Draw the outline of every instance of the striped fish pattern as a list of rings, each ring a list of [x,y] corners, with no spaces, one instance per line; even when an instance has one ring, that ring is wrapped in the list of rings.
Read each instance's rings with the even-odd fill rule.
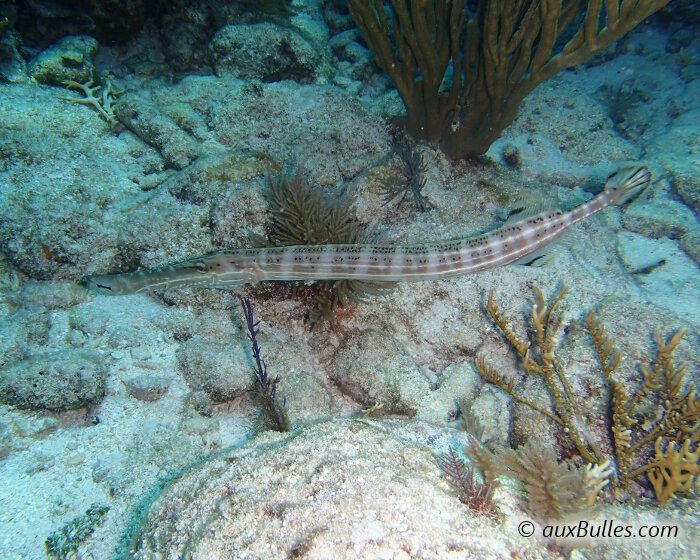
[[[245,249],[221,252],[155,268],[127,273],[87,277],[82,283],[99,293],[111,295],[129,294],[183,287],[234,289],[243,285],[265,281],[318,280],[350,279],[378,282],[412,281],[442,279],[507,265],[533,254],[561,236],[568,227],[611,205],[619,204],[635,196],[651,184],[651,174],[646,167],[634,167],[621,170],[610,176],[602,192],[590,200],[565,212],[558,210],[539,214],[505,226],[487,234],[435,243],[407,245],[360,244],[314,245]]]

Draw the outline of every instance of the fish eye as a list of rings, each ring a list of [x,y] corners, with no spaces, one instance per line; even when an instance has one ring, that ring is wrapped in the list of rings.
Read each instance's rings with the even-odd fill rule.
[[[203,274],[208,272],[208,268],[205,263],[201,263],[201,262],[195,265],[198,272]]]

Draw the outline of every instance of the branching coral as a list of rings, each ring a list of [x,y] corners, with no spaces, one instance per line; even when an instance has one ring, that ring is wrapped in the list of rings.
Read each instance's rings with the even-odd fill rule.
[[[381,0],[349,0],[349,8],[379,66],[389,75],[403,100],[406,110],[406,125],[411,135],[440,145],[444,152],[453,159],[483,153],[513,119],[522,100],[538,85],[563,69],[574,66],[621,37],[647,17],[667,4],[668,0],[484,0],[477,3],[476,13],[470,17],[466,0],[390,0],[391,16]]]
[[[657,350],[655,360],[648,366],[641,366],[642,382],[630,395],[615,373],[621,358],[597,316],[590,311],[585,323],[608,388],[611,413],[610,429],[620,483],[624,487],[633,479],[646,474],[655,492],[659,506],[663,504],[677,492],[689,490],[700,471],[700,399],[696,398],[694,385],[686,381],[684,364],[675,364],[673,356],[685,333],[683,327],[666,342],[660,334],[656,336]],[[527,340],[519,338],[493,300],[493,290],[489,295],[487,311],[521,358],[523,368],[544,378],[552,396],[552,410],[540,406],[519,393],[514,381],[486,364],[482,357],[476,357],[475,367],[483,377],[509,394],[515,400],[539,412],[560,426],[582,456],[590,465],[591,473],[607,470],[605,458],[586,430],[574,395],[565,372],[558,363],[555,354],[555,340],[561,321],[556,307],[566,293],[564,284],[547,305],[542,294],[536,287],[531,314],[534,331]],[[528,459],[529,451],[518,459],[512,454],[506,454],[505,461],[511,472],[522,481],[517,465],[528,471],[538,472],[541,468]],[[492,471],[496,461],[473,449],[468,454],[476,464]],[[640,411],[642,401],[661,407],[661,417],[652,418]]]
[[[110,80],[106,80],[106,84],[104,87],[97,85],[91,80],[83,84],[70,80],[62,82],[67,88],[80,91],[86,96],[83,98],[78,98],[68,97],[64,98],[73,103],[87,105],[92,107],[109,123],[111,127],[115,127],[118,122],[116,115],[114,114],[113,107],[116,97],[124,92],[124,90],[114,90]]]
[[[696,478],[700,473],[700,448],[696,445],[696,452],[690,452],[691,440],[687,438],[679,449],[676,443],[672,441],[667,444],[664,450],[664,440],[660,436],[655,443],[655,456],[643,467],[654,489],[659,505],[663,505],[669,499],[675,497],[675,492],[687,492],[691,490]]]
[[[553,400],[554,410],[550,411],[521,396],[514,387],[515,381],[507,378],[493,368],[487,365],[482,357],[476,357],[475,367],[482,376],[505,391],[515,399],[542,414],[561,426],[586,462],[599,464],[605,460],[595,443],[586,438],[580,424],[580,415],[577,402],[562,368],[557,364],[554,349],[556,335],[561,323],[557,307],[567,291],[563,283],[561,288],[547,305],[539,289],[534,287],[535,298],[531,313],[535,333],[531,340],[522,340],[511,328],[493,299],[493,290],[490,291],[487,309],[492,318],[521,357],[523,366],[526,371],[541,375],[547,383]]]
[[[649,366],[641,365],[642,382],[630,396],[624,389],[622,383],[613,377],[613,371],[619,361],[619,353],[615,350],[600,321],[591,310],[586,318],[586,326],[592,337],[597,356],[607,382],[611,401],[613,442],[618,464],[618,475],[622,486],[627,486],[631,480],[645,473],[655,491],[658,503],[662,505],[678,491],[688,491],[696,476],[700,475],[700,398],[696,398],[694,385],[685,380],[686,366],[682,363],[676,365],[673,356],[686,331],[683,327],[666,342],[660,334],[656,335],[657,350],[655,359]],[[646,417],[639,410],[643,401],[655,403],[661,407],[661,415],[657,419]],[[644,451],[653,444],[654,456],[644,463]],[[697,448],[691,452],[691,445]]]

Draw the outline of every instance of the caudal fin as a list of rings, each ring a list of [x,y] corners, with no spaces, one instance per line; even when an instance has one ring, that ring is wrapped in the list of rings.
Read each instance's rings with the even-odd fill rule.
[[[629,201],[637,196],[651,184],[651,173],[647,167],[640,166],[622,168],[610,176],[605,186],[604,191],[610,198],[610,204],[620,204]]]

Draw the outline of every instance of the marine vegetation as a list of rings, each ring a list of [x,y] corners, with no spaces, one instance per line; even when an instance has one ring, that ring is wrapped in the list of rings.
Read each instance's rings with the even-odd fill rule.
[[[103,516],[109,511],[110,507],[97,504],[93,504],[86,510],[84,514],[76,517],[60,529],[54,532],[46,539],[45,544],[47,555],[58,560],[64,560],[69,558],[78,557],[77,552],[80,545],[85,540],[94,532],[95,528],[101,525]]]
[[[448,483],[457,493],[458,499],[470,510],[479,515],[494,518],[498,517],[497,509],[493,499],[493,495],[497,482],[492,479],[486,480],[482,483],[474,478],[474,469],[466,466],[464,460],[460,458],[451,446],[446,454],[438,458],[439,465]]]
[[[626,130],[630,128],[631,115],[637,108],[642,103],[648,102],[649,98],[644,91],[635,85],[633,79],[623,80],[617,87],[610,85],[604,85],[599,89],[601,101],[607,106],[610,117],[616,130],[629,135]]]
[[[685,379],[686,365],[674,363],[673,355],[686,330],[681,328],[667,343],[660,334],[656,336],[657,349],[656,357],[650,365],[640,367],[642,381],[635,390],[628,392],[629,384],[616,377],[615,372],[621,359],[594,313],[590,311],[586,320],[586,327],[591,336],[602,374],[606,383],[611,413],[609,428],[611,435],[620,487],[626,488],[631,480],[646,474],[660,506],[679,492],[689,491],[700,471],[700,399],[696,398],[694,385]],[[562,323],[558,307],[567,291],[564,283],[547,304],[539,288],[535,287],[531,315],[533,331],[526,339],[519,337],[493,299],[493,289],[489,295],[487,311],[520,358],[524,371],[543,376],[552,400],[551,407],[544,407],[523,396],[516,386],[516,380],[506,376],[487,364],[482,355],[476,358],[475,367],[484,378],[506,392],[515,400],[535,410],[559,426],[591,469],[607,470],[609,462],[583,422],[583,416],[564,369],[556,358],[557,340]],[[505,464],[524,484],[531,501],[537,499],[524,479],[525,473],[532,479],[541,468],[529,451],[522,452],[518,461],[510,451],[505,454]],[[469,458],[476,456],[477,467],[485,461],[472,451]],[[655,416],[652,404],[661,409],[661,416]],[[547,452],[538,449],[537,453],[544,456]]]
[[[276,390],[279,377],[272,379],[268,374],[266,365],[261,356],[261,349],[257,340],[259,322],[255,322],[250,300],[245,297],[239,297],[246,322],[247,336],[251,344],[251,349],[255,365],[253,369],[255,380],[255,391],[271,426],[277,431],[283,432],[289,430],[289,422],[284,412],[278,405],[276,398]]]
[[[373,237],[357,219],[352,198],[346,194],[333,198],[326,195],[323,190],[305,179],[303,170],[300,166],[293,175],[281,174],[275,177],[269,171],[266,178],[267,189],[263,193],[268,206],[269,220],[267,239],[253,235],[252,242],[259,246],[278,247],[335,244],[360,244],[372,242]],[[360,300],[363,296],[380,293],[386,286],[354,279],[320,280],[315,285],[316,292],[314,308],[310,312],[311,327],[331,318],[338,305],[347,306],[352,300]]]
[[[700,397],[696,397],[694,384],[686,380],[686,364],[675,364],[673,356],[687,329],[681,327],[667,342],[658,332],[655,337],[657,348],[655,359],[648,365],[640,365],[641,383],[630,393],[626,388],[630,385],[612,375],[619,362],[619,353],[614,349],[601,322],[591,310],[586,318],[586,327],[592,337],[597,356],[607,384],[612,412],[612,431],[620,484],[626,488],[631,480],[645,474],[654,490],[660,506],[677,493],[690,491],[696,477],[700,472]],[[655,417],[644,411],[659,407],[661,416]],[[648,457],[652,444],[653,455]]]
[[[561,520],[566,517],[590,511],[603,488],[608,485],[612,469],[608,460],[602,464],[576,468],[564,462],[558,461],[554,448],[535,444],[532,440],[517,449],[502,449],[495,453],[489,450],[472,438],[464,451],[471,463],[481,472],[485,484],[495,485],[499,476],[506,476],[519,481],[525,491],[526,499],[525,508],[537,519],[541,521]]]
[[[377,63],[390,77],[404,102],[407,131],[415,137],[439,145],[448,157],[455,159],[484,153],[516,115],[520,103],[536,86],[562,70],[576,65],[620,38],[649,16],[666,5],[670,0],[485,0],[476,3],[476,13],[469,12],[467,0],[439,0],[424,2],[390,0],[390,15],[381,0],[348,0],[350,11]]]
[[[413,142],[408,137],[404,136],[395,141],[395,150],[401,160],[404,181],[399,183],[389,183],[383,187],[382,197],[385,205],[390,203],[398,198],[398,207],[410,196],[415,206],[421,213],[429,209],[429,204],[421,192],[426,183],[425,173],[427,172],[427,166],[422,155],[416,148]]]
[[[531,339],[525,340],[519,337],[510,326],[508,320],[502,313],[493,299],[493,289],[489,294],[487,309],[491,317],[521,358],[523,368],[528,372],[542,376],[546,382],[553,400],[553,410],[546,409],[523,396],[515,389],[515,378],[508,378],[487,364],[483,356],[476,356],[475,367],[482,376],[505,391],[515,400],[535,410],[557,424],[563,429],[582,457],[589,463],[602,463],[605,459],[596,444],[586,437],[580,424],[581,412],[567,378],[560,365],[556,363],[555,348],[556,337],[561,324],[561,319],[557,308],[566,291],[566,287],[564,283],[548,305],[539,289],[535,288],[535,301],[532,306],[532,320],[535,332]]]

